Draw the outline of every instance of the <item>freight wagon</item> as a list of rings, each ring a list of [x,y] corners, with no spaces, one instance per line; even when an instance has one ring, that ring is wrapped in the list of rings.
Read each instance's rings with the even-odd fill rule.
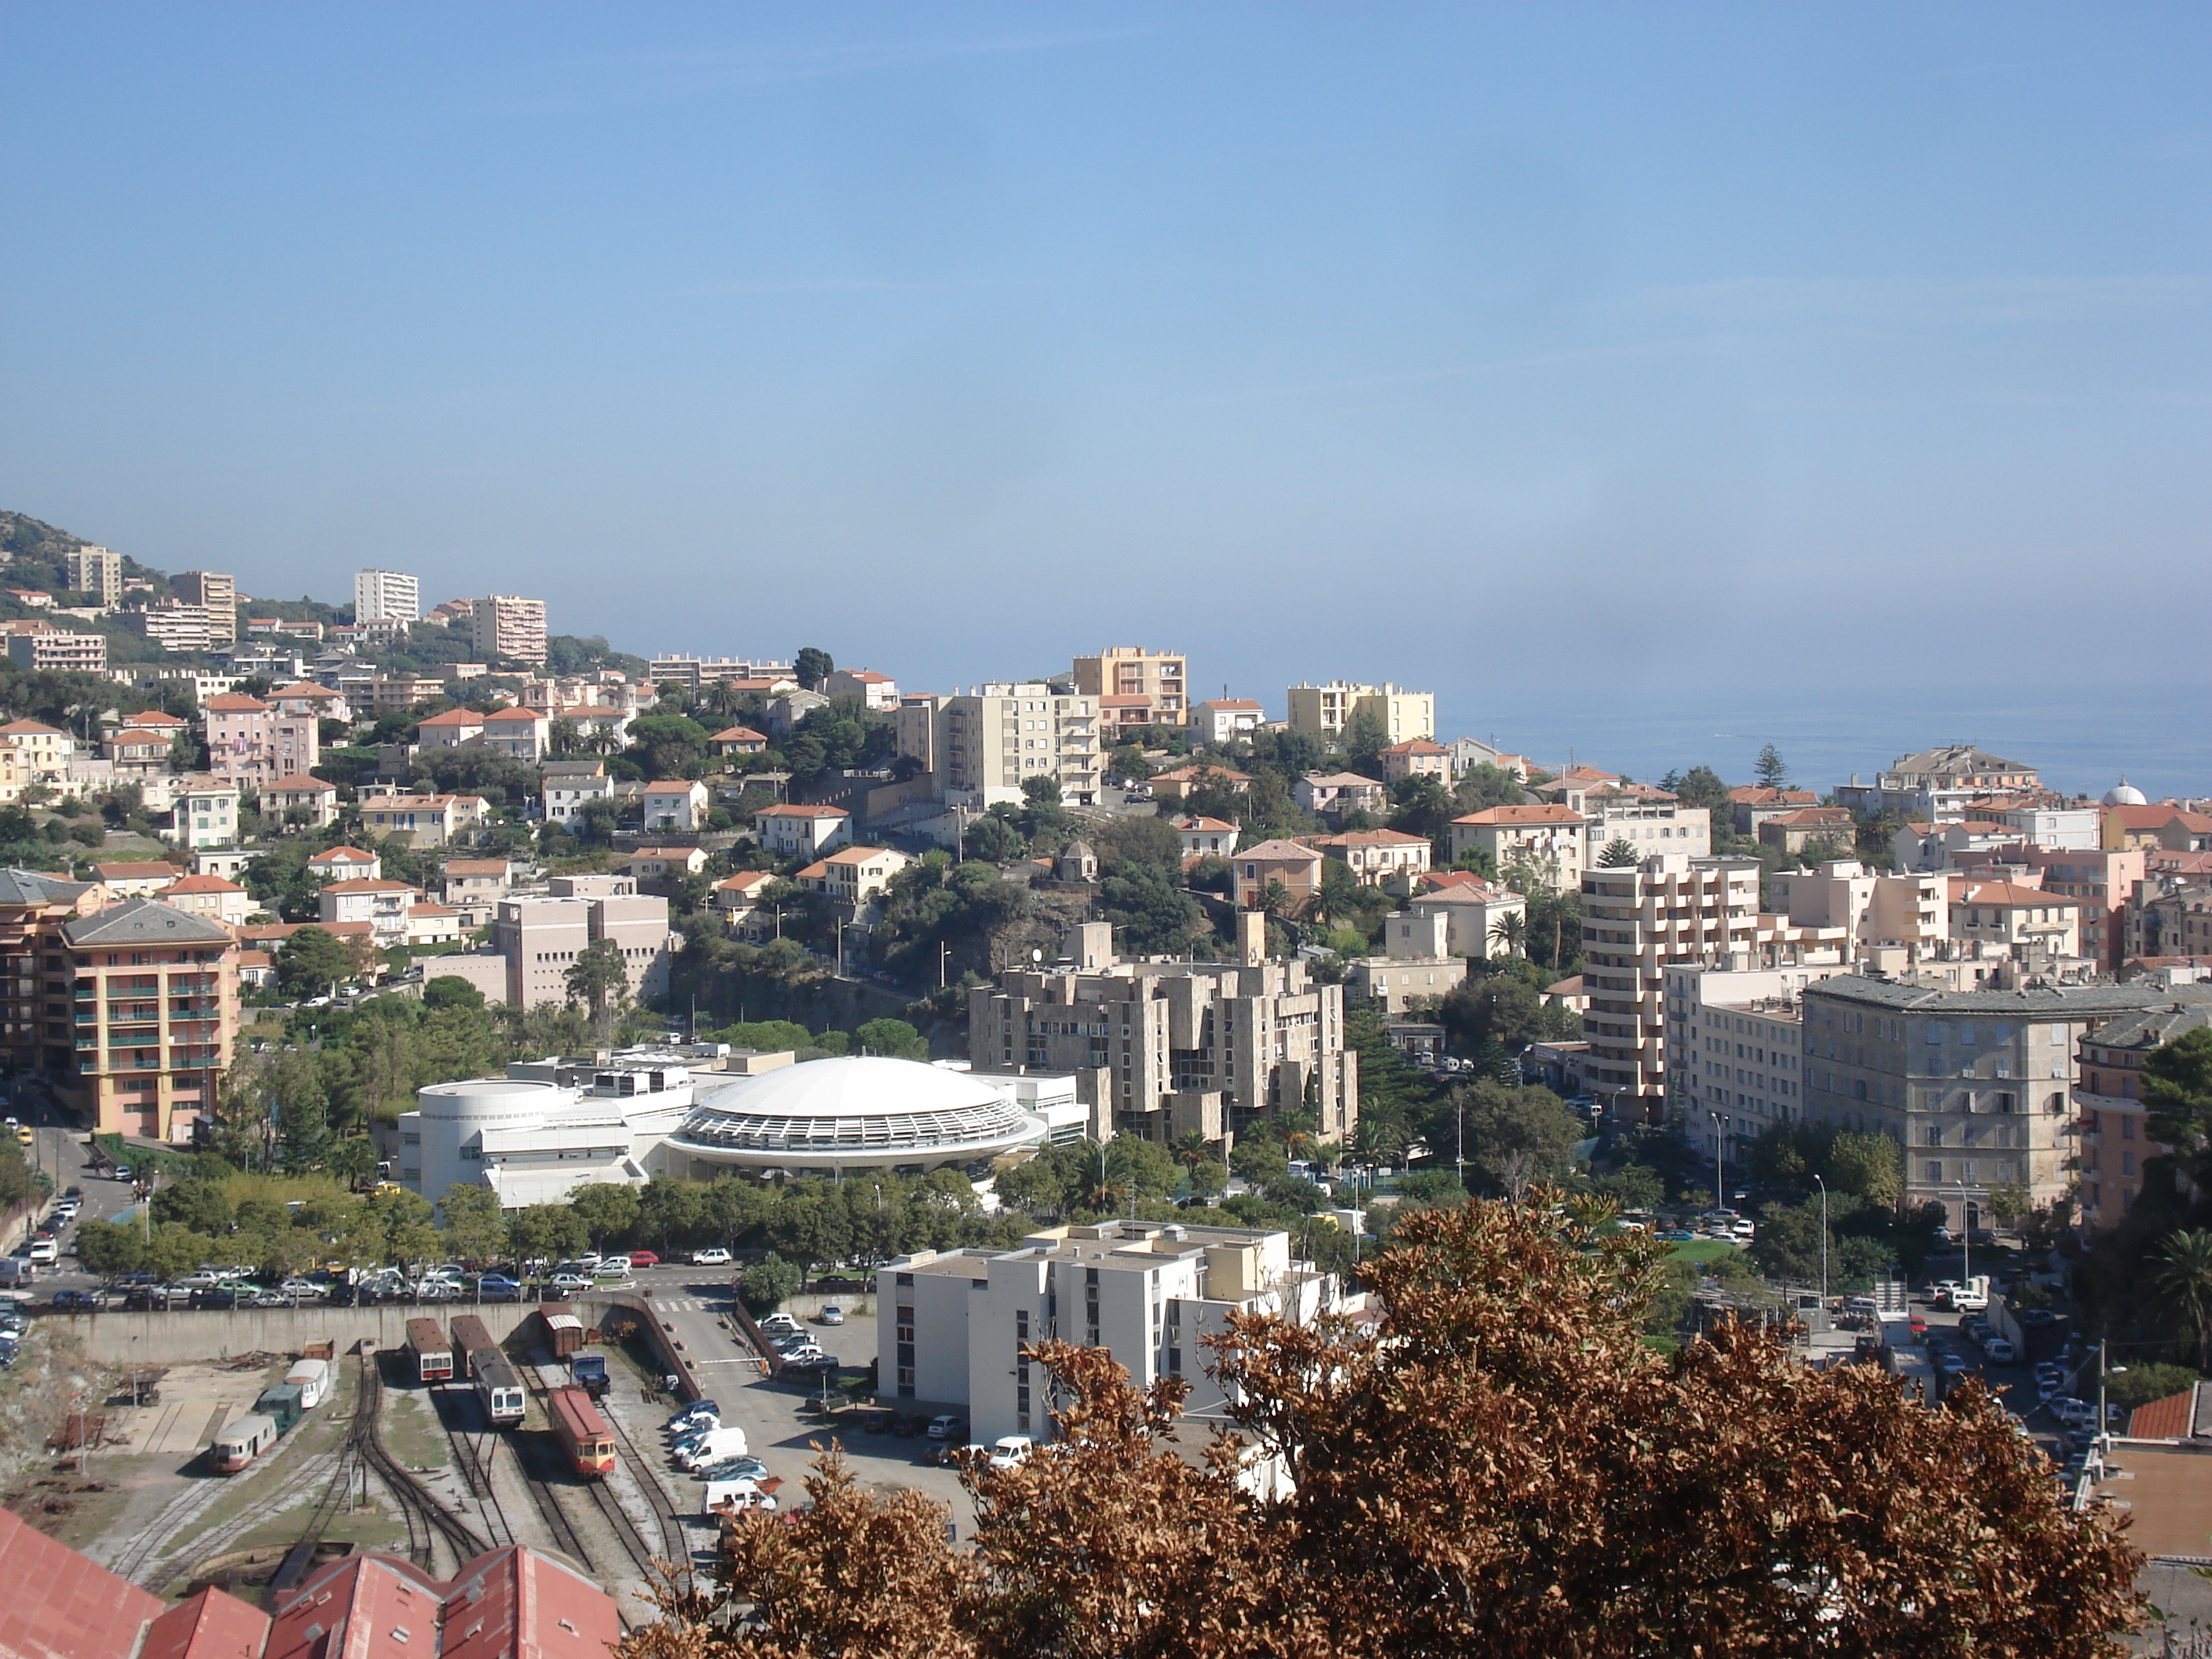
[[[319,1406],[328,1396],[331,1386],[330,1364],[322,1358],[306,1358],[296,1363],[288,1370],[283,1380],[286,1384],[299,1387],[301,1395],[301,1404],[302,1411],[311,1410]]]
[[[510,1428],[522,1422],[526,1395],[508,1363],[495,1352],[477,1357],[474,1368],[474,1385],[489,1421],[495,1428]]]
[[[407,1322],[407,1348],[410,1369],[417,1383],[449,1381],[454,1376],[453,1351],[437,1320],[416,1317]]]
[[[573,1471],[582,1479],[600,1479],[614,1468],[616,1453],[611,1431],[596,1406],[582,1391],[571,1386],[554,1389],[548,1397],[548,1413],[556,1437]]]

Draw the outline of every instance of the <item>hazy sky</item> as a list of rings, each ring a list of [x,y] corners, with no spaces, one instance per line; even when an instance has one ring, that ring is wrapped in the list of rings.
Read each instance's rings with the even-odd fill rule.
[[[555,626],[637,649],[781,654],[810,642],[925,690],[1050,670],[1111,641],[1183,648],[1198,686],[1281,702],[1288,681],[1346,676],[1435,689],[1446,727],[1638,772],[1704,757],[1741,777],[1760,735],[1792,734],[1805,762],[1863,769],[1954,736],[2008,743],[2086,786],[2126,765],[2149,787],[2212,788],[2205,753],[2212,15],[2204,7],[1842,6],[108,6],[1,3],[0,501],[167,568],[234,569],[246,592],[344,599],[365,562],[420,572],[428,599],[509,590],[546,596]]]

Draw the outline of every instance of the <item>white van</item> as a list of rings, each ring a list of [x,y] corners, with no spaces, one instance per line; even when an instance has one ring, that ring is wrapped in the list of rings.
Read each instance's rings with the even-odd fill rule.
[[[675,1462],[686,1472],[704,1468],[728,1458],[749,1455],[749,1447],[744,1431],[741,1427],[733,1425],[718,1427],[697,1441],[686,1446],[676,1454]]]
[[[1030,1437],[1016,1435],[1001,1437],[993,1443],[987,1466],[994,1470],[1010,1469],[1027,1462],[1034,1445]]]
[[[773,1512],[779,1507],[775,1496],[763,1491],[750,1480],[738,1480],[713,1483],[706,1488],[703,1509],[711,1518],[719,1508],[726,1506],[737,1510],[757,1509]]]

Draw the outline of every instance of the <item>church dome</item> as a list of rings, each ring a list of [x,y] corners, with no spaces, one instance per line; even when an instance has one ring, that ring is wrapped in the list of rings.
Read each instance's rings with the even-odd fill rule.
[[[2124,777],[2114,787],[2107,791],[2102,798],[2102,804],[2107,806],[2139,805],[2148,804],[2143,793],[2130,785]]]

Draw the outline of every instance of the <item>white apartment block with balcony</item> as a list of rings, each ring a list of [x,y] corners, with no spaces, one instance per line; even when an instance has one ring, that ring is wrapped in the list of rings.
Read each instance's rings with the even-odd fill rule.
[[[1334,1279],[1292,1259],[1287,1233],[1262,1230],[1121,1220],[1096,1226],[1059,1226],[1032,1234],[1015,1250],[921,1251],[889,1261],[877,1271],[879,1400],[904,1412],[963,1414],[970,1440],[986,1445],[1008,1435],[1048,1440],[1054,1401],[1045,1369],[1029,1356],[1048,1339],[1109,1351],[1141,1390],[1164,1377],[1180,1377],[1190,1386],[1182,1413],[1199,1424],[1219,1421],[1226,1401],[1206,1367],[1206,1339],[1224,1333],[1232,1313],[1273,1314],[1303,1324],[1340,1305]]]
[[[420,584],[416,576],[374,568],[358,570],[354,577],[354,619],[357,624],[392,620],[410,625],[421,618]]]
[[[1585,1014],[1586,1078],[1594,1092],[1656,1101],[1666,1092],[1667,1035],[1663,969],[1684,963],[1781,969],[1842,963],[1847,940],[1840,929],[1802,929],[1759,911],[1760,865],[1756,860],[1690,856],[1675,853],[1654,854],[1636,866],[1585,869],[1583,878]]]
[[[1491,807],[1453,819],[1449,826],[1451,855],[1455,864],[1472,852],[1487,855],[1501,877],[1517,863],[1526,863],[1539,884],[1554,892],[1578,891],[1583,864],[1583,813],[1564,804],[1540,803]]]
[[[1358,714],[1372,714],[1382,722],[1386,744],[1395,744],[1415,738],[1434,738],[1436,732],[1436,701],[1433,693],[1416,692],[1389,684],[1378,686],[1337,681],[1320,685],[1304,684],[1287,689],[1289,729],[1333,738],[1338,736]]]
[[[915,699],[902,702],[900,722],[901,752],[928,757],[947,805],[971,811],[1024,801],[1022,785],[1032,777],[1057,781],[1069,804],[1089,805],[1097,801],[1102,773],[1099,699],[1040,682],[987,684],[970,692],[930,700],[926,715]]]
[[[368,922],[379,949],[402,948],[409,943],[409,917],[411,908],[422,901],[422,894],[406,883],[395,880],[361,878],[331,883],[318,892],[319,918],[323,924]]]
[[[1710,811],[1707,808],[1686,806],[1670,798],[1641,798],[1634,794],[1599,791],[1581,795],[1578,806],[1583,817],[1582,866],[1586,870],[1597,865],[1606,848],[1617,840],[1629,843],[1641,859],[1662,853],[1704,858],[1711,853]]]
[[[65,553],[64,560],[64,577],[72,591],[94,593],[101,606],[112,608],[119,605],[122,598],[124,576],[122,556],[103,547],[88,544]]]

